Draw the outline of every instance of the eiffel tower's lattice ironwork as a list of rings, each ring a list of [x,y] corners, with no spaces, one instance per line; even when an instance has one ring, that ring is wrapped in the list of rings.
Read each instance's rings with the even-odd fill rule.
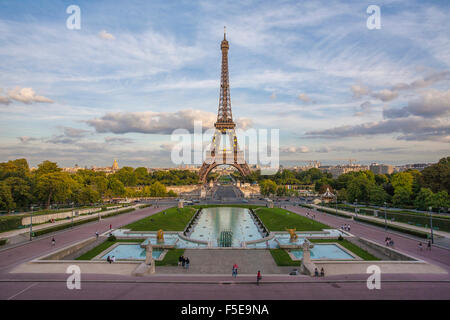
[[[228,56],[229,44],[226,38],[226,33],[224,29],[224,38],[221,43],[222,59],[220,94],[217,122],[215,124],[215,131],[210,150],[208,151],[206,159],[199,172],[199,178],[201,182],[206,183],[206,179],[209,172],[219,165],[229,165],[233,166],[244,176],[250,174],[250,170],[244,158],[243,152],[239,150],[235,130],[235,126],[232,116],[229,81],[228,62]]]

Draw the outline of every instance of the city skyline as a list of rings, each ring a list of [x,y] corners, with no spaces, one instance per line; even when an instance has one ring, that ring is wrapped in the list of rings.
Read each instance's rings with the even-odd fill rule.
[[[380,1],[382,29],[370,30],[366,26],[368,2],[355,1],[345,4],[330,2],[300,4],[288,1],[277,4],[188,2],[162,6],[160,2],[78,2],[81,12],[81,30],[68,30],[66,24],[68,2],[5,1],[0,4],[0,66],[1,162],[25,157],[32,167],[45,160],[55,161],[61,166],[109,166],[114,158],[123,166],[170,167],[171,132],[179,128],[191,129],[195,120],[202,120],[205,128],[211,128],[216,118],[220,78],[220,44],[225,24],[230,45],[229,55],[231,98],[235,122],[242,128],[280,129],[280,165],[301,164],[301,160],[317,160],[325,164],[346,163],[346,158],[356,158],[361,165],[376,162],[396,165],[414,163],[434,163],[449,154],[450,58],[448,47],[450,23],[445,14],[450,5],[444,2],[414,1],[407,4],[397,1]]]

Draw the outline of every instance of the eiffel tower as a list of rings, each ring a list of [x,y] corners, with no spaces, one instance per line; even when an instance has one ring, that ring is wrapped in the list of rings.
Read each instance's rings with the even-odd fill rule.
[[[224,38],[221,43],[222,59],[220,94],[217,122],[214,123],[215,131],[210,149],[207,153],[206,159],[199,172],[199,178],[202,183],[206,183],[207,176],[211,170],[220,165],[230,165],[234,167],[244,176],[250,175],[250,169],[244,158],[243,152],[239,150],[235,130],[235,124],[232,118],[228,65],[228,56],[229,44],[226,38],[226,30],[224,27]]]

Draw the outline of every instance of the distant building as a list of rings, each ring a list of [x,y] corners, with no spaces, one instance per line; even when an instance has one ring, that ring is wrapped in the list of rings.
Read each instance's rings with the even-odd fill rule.
[[[328,172],[332,174],[333,178],[336,178],[343,174],[345,174],[351,172],[357,172],[362,171],[369,170],[369,167],[364,165],[355,165],[351,164],[353,165],[342,165],[326,167],[319,167],[320,171]]]
[[[400,172],[408,170],[416,170],[421,171],[427,167],[433,165],[433,163],[418,163],[416,164],[407,164],[399,166],[396,166],[394,170],[396,172]]]
[[[62,168],[62,171],[64,172],[73,173],[71,174],[75,173],[80,170],[83,170],[83,168],[78,166],[78,164],[74,164],[76,165],[73,167]]]
[[[391,165],[384,164],[372,163],[370,166],[370,171],[371,171],[375,174],[392,174],[394,171],[394,167]]]
[[[104,172],[107,174],[111,174],[116,172],[120,169],[118,163],[116,159],[114,159],[113,165],[110,167],[96,167],[94,166],[90,169],[96,172]]]

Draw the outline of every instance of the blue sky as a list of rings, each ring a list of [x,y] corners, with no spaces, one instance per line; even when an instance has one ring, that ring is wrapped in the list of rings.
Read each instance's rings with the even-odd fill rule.
[[[280,129],[280,160],[283,165],[302,164],[300,160],[319,160],[323,163],[343,163],[348,158],[356,158],[359,163],[382,162],[396,164],[418,162],[433,162],[449,154],[450,130],[450,55],[449,22],[450,4],[444,1],[115,1],[8,1],[0,0],[0,162],[25,156],[33,166],[46,159],[58,162],[61,166],[86,165],[109,166],[116,157],[120,165],[143,166],[170,166],[170,133],[173,129],[189,127],[195,119],[201,119],[210,127],[217,112],[220,70],[220,44],[225,24],[230,45],[229,59],[232,107],[235,121],[248,127]],[[67,8],[72,3],[81,8],[81,30],[70,30],[66,28]],[[381,29],[370,30],[366,27],[367,7],[376,3],[381,9]]]

